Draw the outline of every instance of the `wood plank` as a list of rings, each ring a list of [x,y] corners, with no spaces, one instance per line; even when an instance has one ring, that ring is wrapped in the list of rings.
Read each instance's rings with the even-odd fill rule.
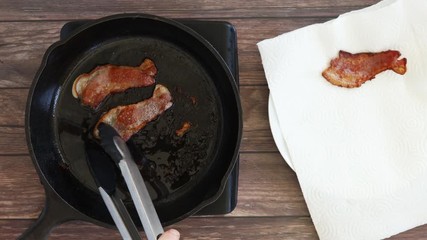
[[[265,86],[241,86],[241,100],[242,104],[244,125],[243,130],[244,132],[241,147],[241,152],[272,151],[278,151],[272,139],[268,119],[268,107],[267,103],[268,95],[268,88]],[[3,111],[0,112],[0,154],[4,155],[17,154],[27,154],[28,152],[26,145],[24,125],[25,119],[24,120],[26,101],[28,89],[0,89],[0,103],[3,107]]]
[[[29,20],[45,20],[68,19],[91,18],[119,13],[132,12],[141,12],[160,15],[169,17],[226,18],[243,17],[247,18],[260,17],[329,16],[336,16],[341,13],[367,6],[378,2],[380,0],[344,0],[340,1],[332,0],[317,0],[297,1],[293,0],[273,1],[247,1],[243,4],[239,0],[225,1],[219,1],[201,0],[197,1],[189,0],[184,0],[176,1],[172,4],[166,0],[151,0],[142,2],[129,0],[115,1],[104,1],[101,6],[97,0],[87,0],[82,4],[66,1],[59,4],[54,1],[44,1],[40,0],[28,1],[23,1],[3,0],[0,9],[0,21]]]
[[[25,131],[24,126],[19,126],[7,127],[0,126],[0,155],[19,155],[28,154],[28,149],[26,141]],[[243,133],[240,151],[244,153],[253,152],[278,152],[277,148],[273,140],[272,135],[270,129],[261,129],[257,130],[248,130],[243,132]]]
[[[280,217],[252,218],[223,218],[209,217],[203,218],[193,217],[184,220],[172,226],[181,232],[182,238],[186,240],[205,239],[249,239],[305,239],[310,240],[317,239],[317,235],[309,218],[303,217],[294,218]],[[104,228],[93,224],[80,221],[71,221],[63,224],[55,228],[51,233],[49,240],[60,239],[78,240],[83,239],[93,239],[114,240],[121,239],[117,230]],[[33,220],[0,220],[0,239],[15,239],[32,224]]]
[[[240,88],[240,98],[242,106],[243,112],[243,126],[244,131],[264,130],[269,129],[268,114],[268,96],[269,92],[266,86],[245,86]]]
[[[29,87],[40,64],[44,53],[51,44],[59,40],[59,31],[65,22],[0,22],[0,56],[0,88],[18,88]],[[285,32],[288,32],[301,27],[315,23],[327,21],[327,19],[308,18],[288,19],[228,19],[235,27],[238,33],[240,80],[241,85],[255,85],[266,84],[263,70],[256,43],[264,39],[273,37]]]
[[[0,23],[0,34],[3,38],[0,38],[0,87],[29,87],[40,64],[43,55],[49,45],[50,45],[59,38],[59,25],[55,24],[57,27],[50,23],[43,23],[41,22],[37,24],[25,23],[9,23]]]
[[[273,240],[282,239],[296,239],[300,240],[307,239],[313,240],[318,239],[317,234],[310,218],[302,217],[286,218],[288,217],[277,217],[275,218],[267,217],[261,218],[189,218],[168,228],[174,227],[181,232],[183,239],[232,239],[247,240],[269,239]],[[67,234],[68,239],[82,239],[72,233],[79,233],[80,227],[99,228],[98,234],[103,233],[105,229],[89,223],[75,221],[63,225],[54,230],[50,239],[62,239],[62,232],[68,232],[71,236]],[[387,240],[427,240],[427,225],[423,225],[391,237]],[[87,237],[82,238],[84,239],[92,239],[93,233]],[[114,230],[108,229],[113,235],[118,233]],[[93,231],[81,231],[87,233]],[[108,239],[106,238],[98,238],[101,239]]]
[[[294,19],[285,18],[281,19],[230,19],[230,21],[236,28],[238,34],[239,64],[241,85],[258,85],[267,83],[265,77],[260,55],[256,44],[262,40],[272,38],[285,33],[313,24],[326,22],[330,18],[302,18]]]
[[[191,217],[166,228],[174,228],[180,231],[182,238],[186,240],[195,239],[208,239],[212,240],[217,239],[256,240],[257,239],[274,240],[281,239],[285,240],[302,239],[312,240],[319,239],[310,218],[304,217],[290,217],[236,218],[206,217],[202,218],[196,217]],[[121,239],[117,230],[106,228],[90,223],[79,221],[70,221],[54,228],[49,237],[50,240],[59,239],[75,240],[86,239],[91,239],[114,240]],[[0,239],[15,239],[27,229],[35,220],[0,220]],[[387,239],[389,240],[426,240],[427,225],[423,225],[412,229]]]
[[[44,205],[44,201],[45,197],[43,188],[29,157],[27,156],[1,156],[0,159],[0,219],[19,218],[33,218],[39,215]]]
[[[236,209],[232,212],[231,216],[253,216],[254,213],[257,216],[307,216],[309,215],[296,175],[284,161],[280,154],[276,153],[255,153],[251,154],[241,154],[240,161],[238,203]]]
[[[23,126],[19,126],[7,127],[0,126],[0,154],[5,155],[28,154],[28,150],[26,142],[25,131]]]
[[[308,212],[295,175],[286,164],[278,153],[260,153],[258,154],[241,154],[240,161],[238,204],[236,208],[230,215],[235,217],[258,216],[308,216]],[[0,194],[0,219],[25,219],[37,217],[44,205],[44,192],[29,156],[0,156]]]
[[[266,129],[261,129],[249,130],[246,128],[247,129],[243,131],[242,141],[240,147],[240,152],[245,153],[269,152],[276,152],[279,150],[278,149],[272,137],[272,134],[270,128]]]
[[[13,127],[4,127],[0,126],[0,155],[17,155],[28,154],[28,149],[26,143],[25,131],[23,126]],[[244,131],[243,134],[240,151],[244,153],[255,152],[278,152],[277,148],[272,138],[270,128],[265,130],[254,130]]]
[[[26,104],[26,101],[28,93],[28,89],[0,89],[0,105],[2,106],[2,110],[0,114],[0,121],[1,125],[24,126],[24,120]],[[8,139],[3,139],[6,140]]]
[[[28,87],[39,63],[41,56],[47,45],[57,37],[57,30],[64,22],[43,23],[35,23],[31,26],[20,23],[0,23],[0,26],[7,26],[2,30],[6,35],[5,39],[7,43],[0,47],[1,58],[0,67],[5,71],[0,71],[0,87],[6,88],[15,87]],[[233,23],[238,28],[239,40],[240,73],[242,84],[266,84],[259,56],[255,44],[260,40],[311,23],[312,19],[291,20],[289,24],[283,24],[279,21],[275,21],[271,24],[266,19],[260,19],[256,21],[252,21],[253,29],[244,24],[244,20],[237,20]],[[247,94],[243,86],[242,99],[245,121],[245,130],[242,145],[242,151],[277,151],[271,137],[270,129],[266,120],[267,111],[265,99],[269,96],[267,89],[260,90],[248,90],[253,93]],[[7,109],[0,118],[2,124],[24,126],[23,118],[25,106],[26,90],[8,90],[1,95],[0,101]],[[23,154],[27,152],[23,128],[12,128],[0,129],[0,150],[6,150],[1,154]],[[34,62],[32,70],[21,70],[31,65],[26,61]],[[34,37],[27,34],[35,31]],[[255,102],[256,106],[252,106],[251,100]],[[6,36],[13,32],[15,36]],[[257,34],[252,34],[255,28]],[[10,142],[14,143],[12,148]],[[16,134],[12,130],[17,130]],[[38,52],[36,55],[31,53]]]

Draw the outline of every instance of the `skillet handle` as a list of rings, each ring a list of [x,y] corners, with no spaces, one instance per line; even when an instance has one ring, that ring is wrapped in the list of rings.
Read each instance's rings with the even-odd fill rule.
[[[77,219],[81,220],[85,220],[86,217],[81,214],[74,209],[63,201],[54,191],[45,187],[46,197],[45,206],[36,222],[27,229],[22,235],[17,238],[20,240],[43,240],[48,239],[48,235],[54,227],[64,222]]]

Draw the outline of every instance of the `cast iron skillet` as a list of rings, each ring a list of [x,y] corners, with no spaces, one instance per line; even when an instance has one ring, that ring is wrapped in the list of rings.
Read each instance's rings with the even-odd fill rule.
[[[55,43],[47,51],[29,93],[26,115],[26,130],[29,149],[35,166],[48,195],[46,206],[37,222],[20,238],[25,239],[44,239],[54,225],[72,219],[86,220],[104,226],[111,227],[113,222],[97,190],[86,164],[84,142],[91,137],[91,129],[101,115],[110,108],[140,101],[151,96],[154,86],[142,89],[131,89],[123,93],[111,96],[96,110],[83,107],[71,94],[71,87],[75,78],[82,73],[88,72],[97,66],[109,63],[119,65],[138,66],[144,58],[152,58],[158,69],[156,82],[166,86],[172,93],[174,105],[127,142],[150,189],[155,206],[163,225],[169,225],[189,216],[215,200],[220,195],[237,158],[242,129],[241,108],[237,88],[232,75],[219,55],[207,41],[187,27],[172,20],[144,14],[125,14],[103,18],[81,28],[66,40]],[[185,122],[191,122],[191,130],[179,138],[175,132]],[[141,226],[133,205],[129,203],[128,208],[136,224]],[[118,189],[128,199],[128,190],[118,181]]]

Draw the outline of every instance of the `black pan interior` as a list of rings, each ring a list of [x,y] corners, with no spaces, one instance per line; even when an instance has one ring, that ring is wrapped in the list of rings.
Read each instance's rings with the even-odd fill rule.
[[[39,73],[31,92],[27,127],[31,149],[38,167],[48,184],[69,204],[89,217],[108,224],[112,223],[87,167],[84,149],[84,141],[90,137],[91,128],[100,116],[110,108],[137,102],[150,97],[154,86],[141,89],[131,89],[123,93],[110,96],[98,109],[94,110],[84,107],[71,94],[71,87],[75,78],[82,73],[89,72],[97,66],[105,64],[136,66],[140,64],[144,58],[151,58],[158,68],[157,83],[165,85],[171,92],[174,104],[171,108],[130,139],[128,143],[150,190],[161,221],[166,225],[184,218],[208,203],[214,201],[235,161],[240,137],[241,126],[240,111],[236,87],[231,75],[217,54],[197,35],[179,24],[160,18],[145,15],[118,16],[101,20],[85,28],[65,41],[52,47],[45,57],[45,65]],[[191,122],[190,131],[182,137],[178,137],[175,132],[185,122]],[[119,182],[119,189],[127,196],[126,188]],[[136,213],[129,203],[131,214],[136,219]]]

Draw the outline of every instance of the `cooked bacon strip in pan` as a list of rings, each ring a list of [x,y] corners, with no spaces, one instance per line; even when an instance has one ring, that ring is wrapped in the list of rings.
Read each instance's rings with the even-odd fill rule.
[[[95,109],[109,94],[122,92],[130,88],[150,86],[155,83],[154,75],[155,77],[157,70],[153,61],[149,59],[145,59],[140,66],[136,67],[122,66],[118,66],[109,64],[97,67],[89,73],[84,73],[77,77],[73,84],[72,93],[75,98],[79,98],[82,104],[89,106]]]
[[[175,132],[178,137],[181,137],[190,130],[191,126],[191,123],[187,121],[183,123],[180,129],[176,130]]]
[[[327,69],[323,71],[322,76],[334,85],[350,88],[359,87],[365,82],[374,78],[378,74],[387,70],[392,70],[397,73],[402,75],[406,73],[406,68],[407,58],[398,59],[401,55],[400,52],[392,50],[375,53],[363,53],[353,54],[343,51],[339,51],[339,57],[331,60],[330,65]]]
[[[99,133],[97,126],[102,122],[110,125],[115,128],[122,138],[126,141],[133,135],[146,126],[150,122],[157,118],[161,114],[172,106],[172,97],[169,91],[164,85],[157,84],[151,98],[145,100],[135,104],[124,106],[119,106],[110,110],[100,118],[94,130],[94,136],[99,139]]]

